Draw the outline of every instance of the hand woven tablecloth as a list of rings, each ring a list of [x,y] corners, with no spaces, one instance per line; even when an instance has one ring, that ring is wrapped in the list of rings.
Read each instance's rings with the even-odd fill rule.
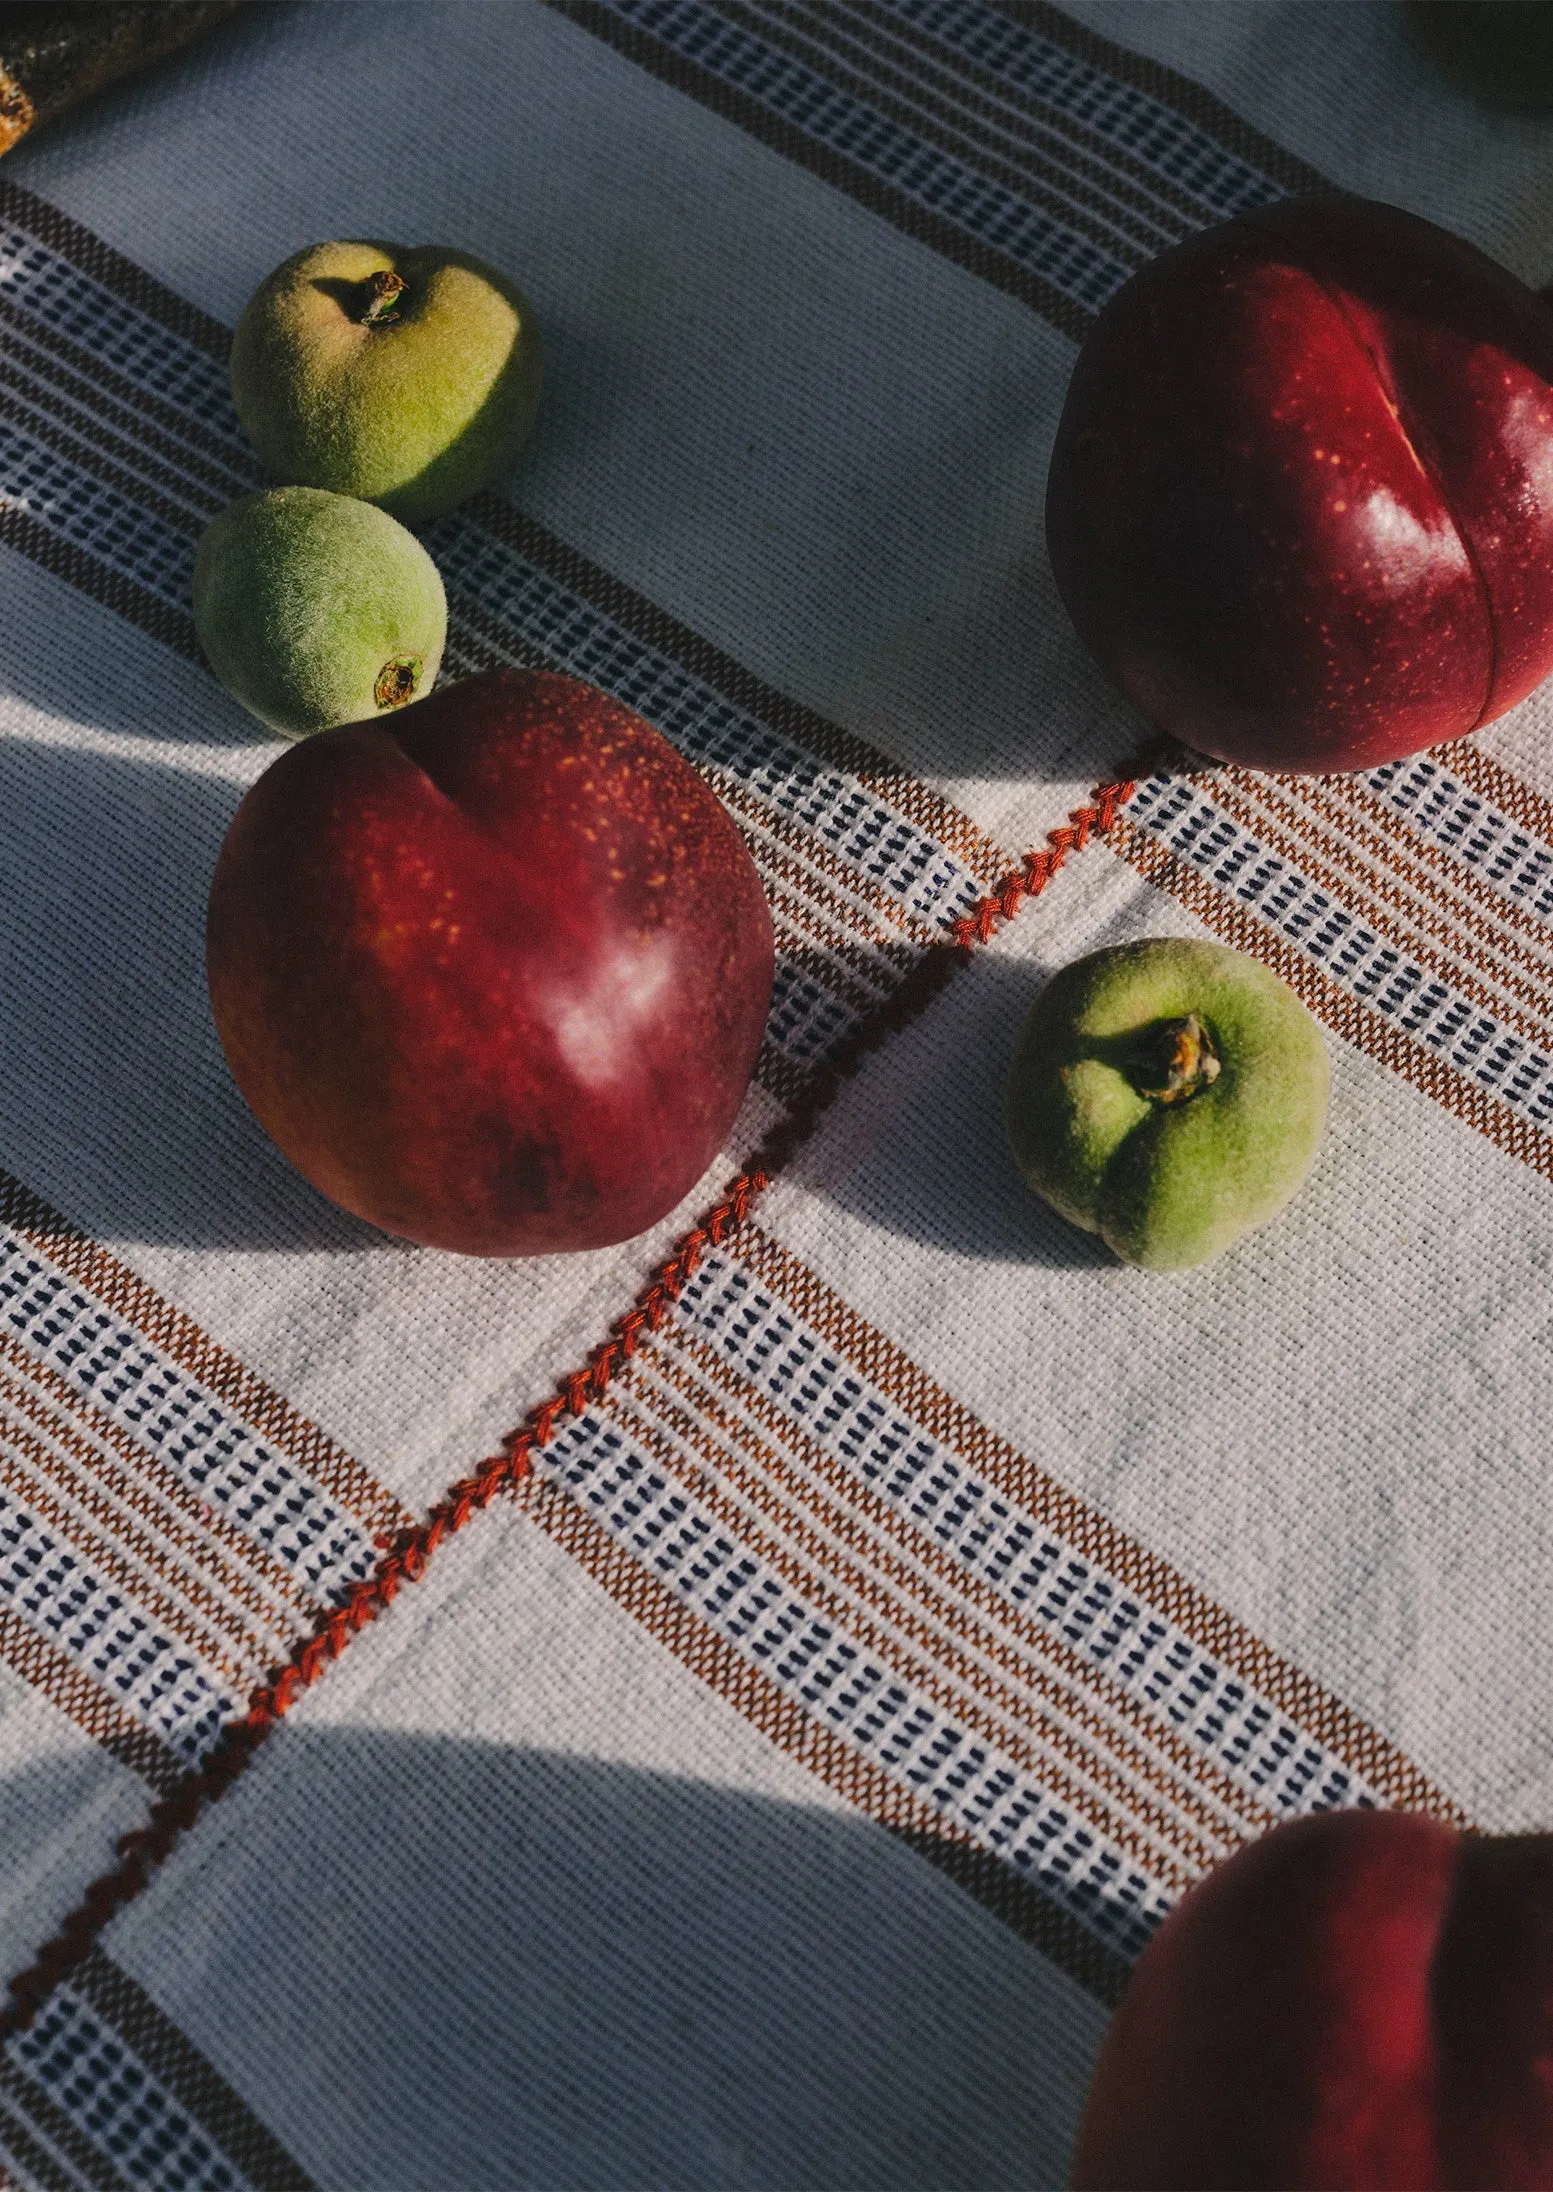
[[[1499,1830],[1553,1822],[1546,1395],[1553,1386],[1553,695],[1450,750],[1346,780],[1128,773],[1143,732],[1080,651],[1054,593],[1041,534],[1042,475],[1077,341],[1127,273],[1196,227],[1295,190],[1342,184],[1430,215],[1537,281],[1553,273],[1553,120],[1478,107],[1431,71],[1392,5],[1069,0],[502,0],[502,5],[270,7],[17,150],[0,177],[0,1958],[16,1982],[0,2063],[0,2155],[28,2188],[983,2187],[1058,2183],[1106,2010],[1157,1919],[1204,1868],[1281,1817],[1328,1804],[1401,1803]],[[236,801],[279,750],[201,668],[188,615],[192,544],[211,514],[259,478],[225,394],[226,332],[257,279],[294,248],[333,234],[452,241],[515,273],[542,316],[551,378],[535,439],[499,492],[427,530],[454,609],[448,675],[507,660],[560,665],[622,694],[703,766],[755,847],[779,926],[779,985],[757,1082],[724,1159],[656,1234],[609,1253],[495,1265],[409,1249],[348,1220],[288,1170],[236,1097],[207,1015],[200,939],[210,867]],[[1003,1145],[999,1092],[1021,1014],[1049,970],[1108,940],[1215,935],[1276,967],[1327,1030],[1335,1097],[1317,1172],[1285,1217],[1209,1269],[1165,1278],[1125,1270],[1025,1194]]]

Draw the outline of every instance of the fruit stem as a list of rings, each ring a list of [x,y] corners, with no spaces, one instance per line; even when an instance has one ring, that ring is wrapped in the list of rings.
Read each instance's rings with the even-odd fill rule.
[[[414,696],[423,666],[422,658],[413,654],[391,658],[384,664],[375,683],[374,698],[380,711],[406,705]]]
[[[1134,1083],[1141,1095],[1165,1105],[1187,1101],[1218,1078],[1222,1064],[1207,1029],[1194,1013],[1181,1017],[1157,1021],[1143,1031],[1134,1059]]]
[[[358,324],[374,327],[390,324],[398,318],[398,302],[407,285],[403,277],[389,270],[378,270],[366,278],[361,286],[366,298],[358,315]]]

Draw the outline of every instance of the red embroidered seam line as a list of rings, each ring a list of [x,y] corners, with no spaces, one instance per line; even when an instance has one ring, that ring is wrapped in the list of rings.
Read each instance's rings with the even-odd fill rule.
[[[548,1443],[558,1423],[602,1398],[617,1370],[632,1356],[644,1331],[655,1330],[706,1254],[737,1227],[871,1051],[922,1011],[956,969],[1030,898],[1038,896],[1071,855],[1108,830],[1136,788],[1136,776],[1105,783],[1014,872],[949,928],[950,941],[930,948],[892,998],[846,1040],[707,1216],[691,1230],[593,1355],[466,1477],[453,1484],[422,1524],[401,1536],[373,1575],[357,1585],[271,1682],[254,1693],[246,1718],[229,1726],[204,1764],[152,1808],[146,1825],[119,1839],[115,1867],[92,1883],[59,1931],[9,1984],[10,2004],[0,2015],[0,2040],[26,2029],[51,1990],[84,1962],[107,1925],[141,1890],[203,1810],[230,1787],[275,1725],[360,1630],[391,1605],[402,1583],[417,1581],[443,1540],[530,1472],[534,1451]]]

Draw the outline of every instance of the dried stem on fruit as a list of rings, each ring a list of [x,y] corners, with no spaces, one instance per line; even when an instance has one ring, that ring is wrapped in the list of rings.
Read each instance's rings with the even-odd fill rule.
[[[1135,1058],[1135,1083],[1141,1095],[1164,1104],[1183,1103],[1214,1082],[1221,1071],[1221,1062],[1206,1026],[1193,1014],[1153,1023],[1145,1032]]]
[[[366,278],[362,285],[365,296],[358,323],[368,327],[380,327],[394,323],[399,318],[398,303],[407,285],[403,277],[389,270],[378,270]]]

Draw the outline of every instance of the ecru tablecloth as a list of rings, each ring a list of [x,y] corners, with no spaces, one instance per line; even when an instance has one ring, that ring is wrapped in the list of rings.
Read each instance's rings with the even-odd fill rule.
[[[1041,531],[1042,474],[1077,340],[1126,274],[1196,226],[1324,181],[1394,200],[1460,231],[1531,279],[1553,274],[1553,120],[1480,108],[1431,72],[1393,5],[1280,0],[500,0],[500,4],[268,6],[21,147],[0,171],[0,1949],[16,1987],[0,2063],[2,2166],[27,2188],[970,2188],[1058,2184],[1107,2005],[1172,1899],[1240,1841],[1315,1805],[1399,1802],[1498,1829],[1553,1823],[1547,1402],[1553,1375],[1553,694],[1458,747],[1351,780],[1126,774],[1142,730],[1080,652],[1053,590]],[[454,242],[512,271],[541,313],[551,377],[534,440],[496,494],[428,530],[455,612],[447,675],[503,659],[556,663],[623,694],[710,773],[760,859],[779,930],[779,985],[758,1077],[725,1157],[655,1234],[609,1253],[496,1265],[408,1249],[348,1220],[287,1169],[236,1097],[209,1021],[200,962],[204,893],[230,813],[278,749],[200,667],[188,614],[194,538],[257,474],[225,395],[225,333],[259,277],[295,247],[336,234]],[[1025,1195],[1002,1143],[999,1092],[1019,1020],[1046,972],[1105,941],[1161,933],[1228,939],[1293,982],[1327,1030],[1335,1097],[1317,1172],[1283,1219],[1204,1271],[1128,1272]],[[728,1193],[776,1133],[769,1185]]]

